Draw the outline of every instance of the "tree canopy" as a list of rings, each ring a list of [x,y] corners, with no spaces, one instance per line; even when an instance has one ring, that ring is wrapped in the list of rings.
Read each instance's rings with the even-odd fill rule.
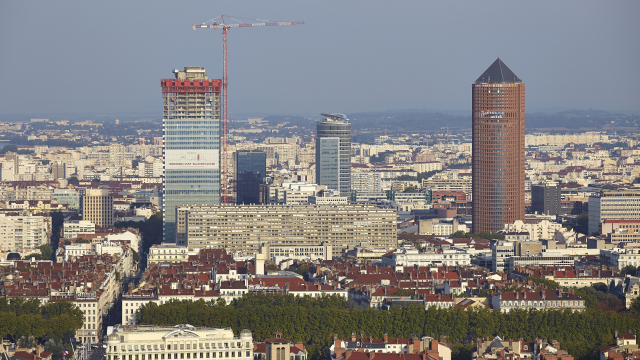
[[[33,337],[37,338],[44,337],[51,339],[55,342],[62,344],[70,338],[74,337],[75,330],[83,326],[83,315],[82,311],[72,304],[63,300],[55,302],[49,302],[45,304],[41,304],[40,300],[35,298],[26,299],[22,298],[0,298],[0,339],[9,336],[14,342],[21,338],[25,341],[30,341],[29,338]],[[61,358],[54,354],[55,359]]]
[[[226,306],[217,302],[193,301],[173,301],[160,305],[150,303],[141,307],[138,314],[141,324],[160,324],[171,325],[187,323],[197,326],[231,327],[236,333],[246,328],[251,330],[255,340],[260,341],[272,337],[275,331],[283,332],[283,338],[306,343],[313,354],[319,354],[330,345],[332,332],[344,337],[354,333],[362,333],[381,338],[386,333],[391,337],[411,337],[414,333],[419,336],[446,335],[454,350],[454,359],[468,359],[468,349],[464,346],[477,337],[492,337],[498,335],[504,338],[523,338],[527,341],[532,341],[536,338],[557,339],[567,351],[578,360],[597,359],[597,348],[614,342],[614,330],[640,329],[640,317],[628,316],[627,312],[617,312],[591,308],[581,313],[577,312],[553,310],[545,311],[516,309],[508,313],[503,313],[486,308],[466,310],[429,308],[415,305],[408,307],[395,306],[388,311],[356,307],[352,301],[336,296],[328,296],[319,298],[297,297],[293,295],[257,294],[250,293]]]

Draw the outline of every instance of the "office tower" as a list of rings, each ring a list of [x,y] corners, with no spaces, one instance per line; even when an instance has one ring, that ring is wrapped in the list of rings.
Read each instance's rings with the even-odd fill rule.
[[[230,253],[238,251],[246,255],[257,253],[263,244],[286,244],[290,245],[331,243],[337,253],[348,247],[368,243],[374,247],[382,247],[390,250],[397,248],[396,210],[379,208],[374,205],[362,205],[341,204],[337,205],[221,205],[209,207],[187,207],[178,209],[178,245],[187,245],[190,249],[208,246],[225,249]]]
[[[498,58],[476,81],[472,86],[472,140],[473,174],[472,178],[473,218],[473,232],[495,232],[503,229],[505,224],[509,224],[517,220],[524,220],[525,156],[524,152],[525,140],[525,88],[521,80]]]
[[[547,183],[536,185],[532,185],[531,190],[532,199],[531,206],[531,212],[547,215],[559,215],[561,208],[561,189],[556,182],[547,182]]]
[[[321,114],[326,117],[317,123],[316,150],[316,183],[320,185],[324,185],[331,189],[340,191],[340,195],[349,196],[350,192],[351,170],[351,126],[345,114]]]
[[[631,223],[640,220],[640,190],[635,189],[631,190],[603,190],[599,193],[589,196],[588,203],[588,235],[596,233],[601,235],[603,228],[603,224],[609,220],[624,220]]]
[[[107,189],[87,189],[82,201],[82,214],[83,220],[87,220],[95,224],[96,227],[109,227],[113,225],[113,197]]]
[[[261,203],[260,198],[260,186],[266,176],[266,152],[257,150],[240,150],[236,152],[236,161],[235,165],[236,171],[236,204],[257,204]]]
[[[176,208],[180,206],[198,205],[202,206],[220,204],[220,99],[221,79],[208,79],[204,68],[196,67],[185,67],[184,71],[174,70],[175,79],[161,79],[163,102],[163,141],[164,173],[163,226],[163,241],[168,242],[175,242]]]

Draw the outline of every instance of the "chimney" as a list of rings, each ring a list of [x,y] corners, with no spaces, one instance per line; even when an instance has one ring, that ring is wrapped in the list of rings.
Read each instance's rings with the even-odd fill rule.
[[[388,341],[388,335],[386,332],[384,335],[384,343],[386,344]]]
[[[421,352],[420,345],[420,341],[414,334],[413,343],[413,353],[417,353],[416,354]]]
[[[511,338],[509,341],[509,351],[513,352],[513,341]]]
[[[356,337],[354,332],[352,332],[351,336],[351,340],[352,342],[356,341]]]
[[[433,339],[430,342],[430,350],[433,350],[438,351],[438,346],[439,344],[437,340]],[[478,349],[480,349],[480,347],[481,343],[479,341],[478,343]]]
[[[505,351],[506,350],[502,349],[500,351],[500,356],[503,357],[505,356]]]

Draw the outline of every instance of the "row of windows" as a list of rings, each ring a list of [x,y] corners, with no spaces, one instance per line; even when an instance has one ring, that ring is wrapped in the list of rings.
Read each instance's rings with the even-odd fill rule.
[[[175,354],[167,353],[166,355],[166,359],[194,359],[201,358],[199,359],[210,358],[231,358],[242,357],[242,351],[235,352],[213,352],[199,353],[199,358],[197,353],[173,353]],[[128,360],[165,360],[165,353],[160,354],[142,354],[128,355]],[[107,355],[107,360],[127,360],[127,355],[117,356],[119,355]],[[245,351],[245,358],[251,358],[251,351]]]

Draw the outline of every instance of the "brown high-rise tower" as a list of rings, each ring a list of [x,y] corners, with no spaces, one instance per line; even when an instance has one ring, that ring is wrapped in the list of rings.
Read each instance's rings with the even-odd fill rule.
[[[525,145],[525,88],[521,80],[498,58],[476,81],[472,86],[472,121],[473,143],[472,147],[473,169],[472,191],[473,211],[473,232],[495,232],[503,229],[505,224],[524,219]]]

